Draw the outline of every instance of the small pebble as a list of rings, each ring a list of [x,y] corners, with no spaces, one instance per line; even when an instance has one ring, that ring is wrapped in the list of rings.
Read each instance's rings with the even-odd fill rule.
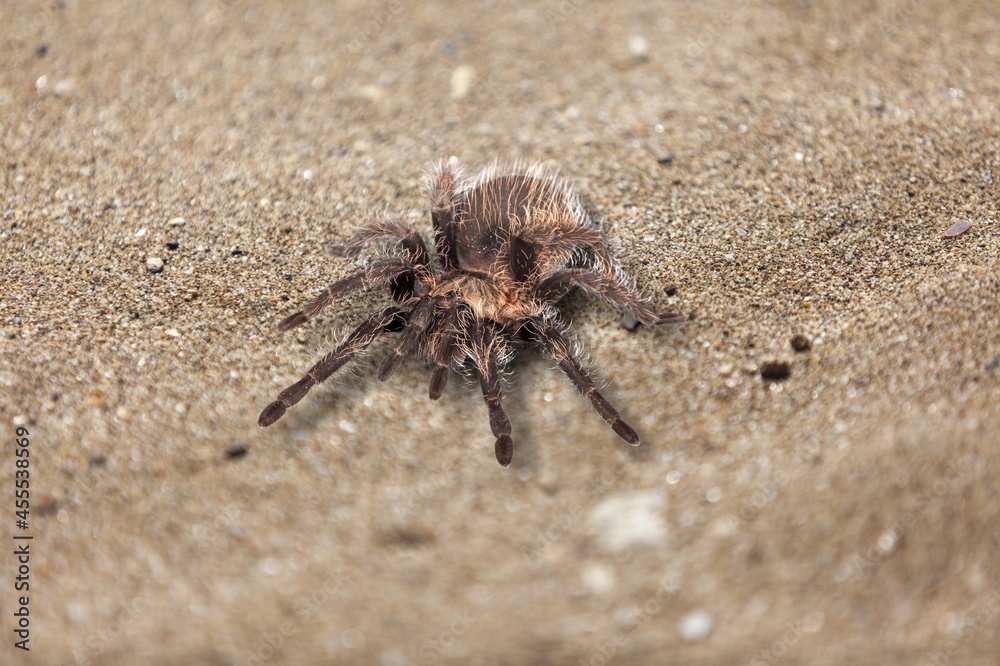
[[[151,257],[146,259],[146,270],[150,273],[159,273],[163,270],[164,266],[164,260],[158,257]]]
[[[234,460],[239,459],[245,456],[248,450],[245,444],[239,443],[227,447],[225,451],[225,457],[230,460]]]
[[[621,320],[620,325],[627,330],[634,331],[638,327],[640,323],[632,312],[628,311],[623,315]]]
[[[707,637],[713,628],[714,620],[712,614],[704,610],[698,610],[686,614],[681,620],[679,624],[679,629],[682,639],[689,641],[695,641],[702,640]]]
[[[972,227],[972,222],[966,219],[960,219],[953,224],[942,234],[946,237],[953,237],[964,233]]]
[[[644,60],[648,59],[649,51],[649,43],[647,39],[640,35],[631,35],[628,40],[628,50],[631,55],[638,60]]]
[[[811,342],[809,338],[804,335],[798,334],[791,338],[791,345],[794,351],[799,352],[805,352],[811,350]]]
[[[176,251],[179,247],[179,243],[176,241],[168,241],[166,244],[167,249],[171,251]]]
[[[613,589],[615,584],[615,578],[613,570],[605,564],[593,563],[584,568],[582,577],[584,586],[591,594],[603,594]]]
[[[655,492],[618,494],[608,497],[592,508],[588,517],[589,530],[596,538],[603,551],[613,554],[624,553],[636,547],[659,547],[667,540],[667,526],[662,514],[665,502],[663,496]]]
[[[185,218],[181,217],[176,217],[168,220],[168,225],[173,226],[185,226],[186,222]]]
[[[474,70],[471,66],[465,65],[461,65],[454,70],[451,77],[451,97],[455,100],[460,100],[465,98],[469,94],[474,77]]]

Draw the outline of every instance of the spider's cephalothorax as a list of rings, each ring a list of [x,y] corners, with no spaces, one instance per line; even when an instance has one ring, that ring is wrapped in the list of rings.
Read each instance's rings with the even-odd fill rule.
[[[438,399],[444,391],[450,370],[460,370],[469,359],[477,373],[488,409],[497,460],[508,467],[514,454],[510,423],[502,407],[500,369],[510,357],[515,342],[533,342],[552,358],[620,437],[636,446],[638,435],[600,393],[591,378],[571,353],[554,305],[576,286],[632,313],[639,322],[655,325],[684,321],[685,315],[657,314],[647,309],[638,293],[626,283],[609,254],[603,236],[586,215],[571,189],[538,166],[523,168],[495,164],[471,179],[462,179],[459,163],[454,157],[431,173],[430,192],[437,267],[433,263],[422,238],[412,227],[397,221],[380,221],[360,229],[348,243],[331,249],[336,256],[355,257],[369,242],[380,241],[398,245],[401,256],[373,261],[359,273],[330,285],[300,311],[282,321],[278,330],[286,331],[307,322],[338,296],[388,283],[394,303],[369,317],[336,348],[262,411],[257,425],[267,427],[384,332],[402,332],[378,370],[379,381],[388,379],[408,352],[415,349],[420,360],[435,367],[430,384],[430,399]]]

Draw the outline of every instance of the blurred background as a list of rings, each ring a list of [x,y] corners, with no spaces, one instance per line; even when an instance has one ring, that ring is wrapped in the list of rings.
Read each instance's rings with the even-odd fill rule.
[[[13,489],[14,428],[28,427],[32,444],[32,651],[11,647],[14,557],[0,556],[2,663],[63,664],[363,664],[994,663],[1000,643],[998,388],[1000,257],[997,217],[1000,21],[994,3],[970,0],[631,2],[246,2],[239,0],[139,3],[64,1],[0,2],[0,129],[3,193],[0,227],[0,483]],[[670,329],[630,328],[604,303],[572,293],[562,309],[609,397],[644,439],[636,450],[623,445],[547,359],[526,349],[511,366],[505,397],[517,449],[510,470],[496,465],[485,405],[474,382],[455,379],[438,403],[425,398],[430,373],[412,358],[384,385],[364,361],[314,392],[267,431],[255,427],[259,411],[389,295],[375,291],[337,303],[312,325],[281,336],[276,323],[353,266],[323,251],[384,211],[431,233],[424,171],[453,154],[473,172],[498,157],[543,161],[575,186],[656,308],[693,313],[693,321]],[[970,228],[958,237],[942,236],[957,221]],[[388,338],[371,348],[376,362],[388,349]]]

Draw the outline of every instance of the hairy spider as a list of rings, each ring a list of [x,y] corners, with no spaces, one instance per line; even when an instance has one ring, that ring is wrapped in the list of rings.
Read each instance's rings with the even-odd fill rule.
[[[373,261],[360,272],[335,283],[278,325],[280,332],[292,329],[314,317],[334,299],[352,292],[388,283],[394,303],[369,317],[295,383],[281,392],[260,414],[258,426],[270,426],[310,391],[386,332],[402,332],[377,371],[379,382],[389,378],[412,349],[424,363],[435,366],[429,389],[430,399],[437,400],[445,390],[450,370],[460,370],[470,358],[487,404],[497,461],[506,468],[513,460],[512,428],[502,406],[500,369],[509,361],[515,342],[535,343],[549,355],[622,439],[637,446],[640,437],[598,390],[590,376],[571,353],[555,306],[574,286],[632,312],[640,323],[655,325],[684,321],[685,315],[652,313],[612,260],[601,233],[585,213],[572,189],[541,166],[522,167],[495,163],[470,179],[463,178],[456,157],[434,169],[429,182],[435,251],[440,266],[435,266],[420,235],[409,225],[387,219],[362,228],[345,244],[330,248],[335,257],[356,257],[368,243],[379,241],[398,245],[401,256]]]

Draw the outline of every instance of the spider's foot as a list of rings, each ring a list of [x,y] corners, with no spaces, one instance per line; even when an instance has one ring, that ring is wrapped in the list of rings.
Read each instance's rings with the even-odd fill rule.
[[[258,427],[263,428],[272,424],[281,418],[285,414],[287,407],[281,400],[273,402],[266,407],[261,413],[258,420]]]
[[[511,464],[513,456],[513,442],[510,435],[505,434],[498,437],[495,444],[495,452],[497,460],[501,466],[507,468]]]
[[[639,437],[635,430],[620,418],[611,424],[612,428],[616,434],[631,445],[638,446],[640,442]]]

